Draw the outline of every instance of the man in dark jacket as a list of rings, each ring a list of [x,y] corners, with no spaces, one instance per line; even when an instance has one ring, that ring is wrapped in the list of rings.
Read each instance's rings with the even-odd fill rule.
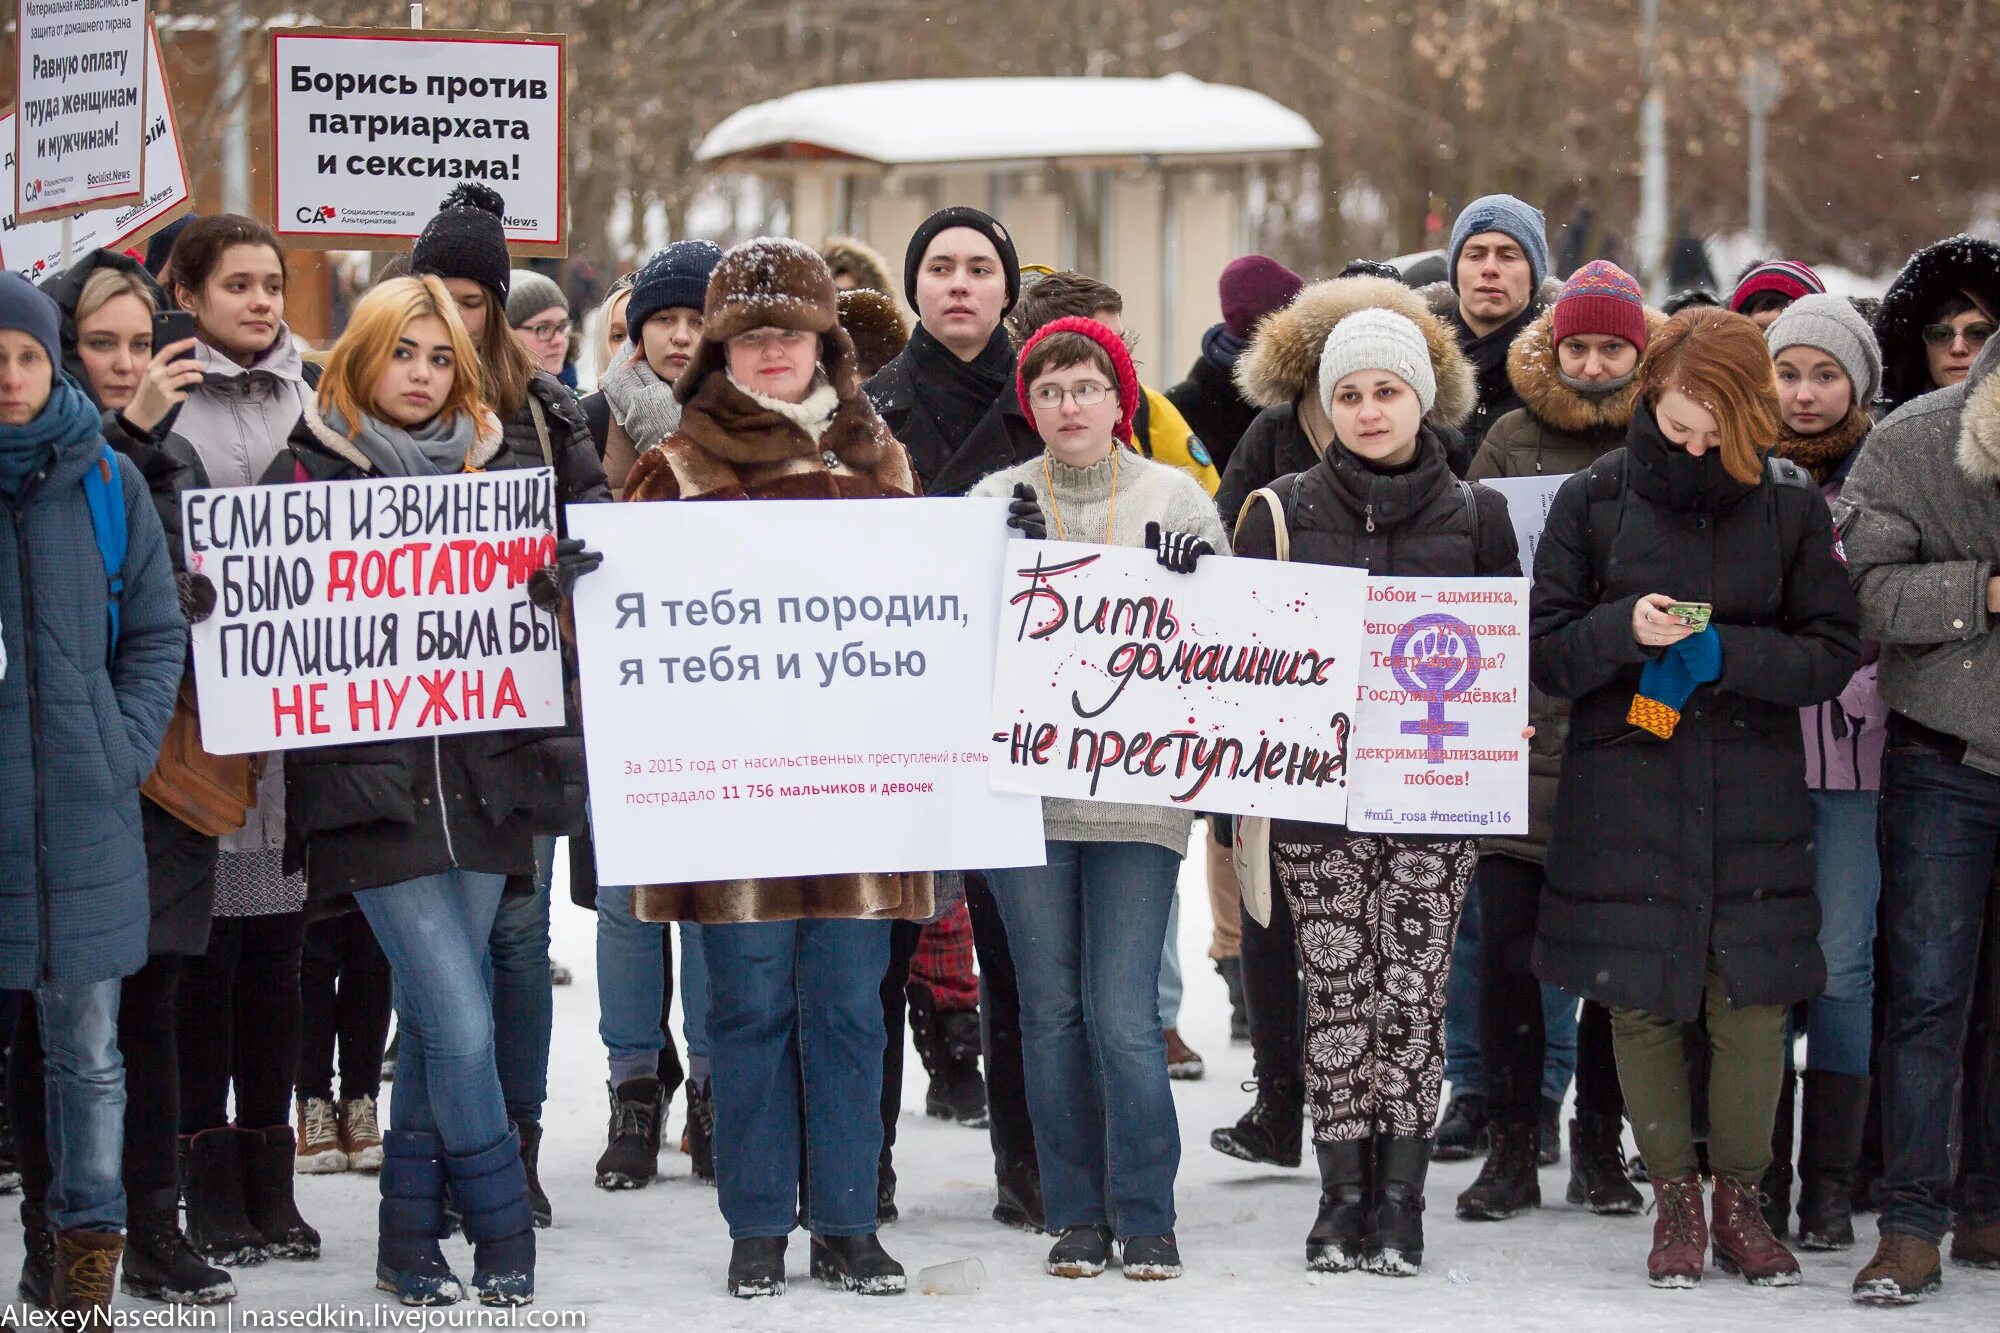
[[[1238,442],[1261,410],[1244,395],[1234,376],[1235,366],[1263,319],[1288,305],[1304,285],[1303,279],[1279,262],[1264,255],[1249,255],[1230,262],[1220,275],[1219,292],[1223,320],[1204,333],[1201,352],[1184,380],[1163,392],[1207,449],[1216,471],[1224,473]],[[1233,522],[1234,515],[1225,514],[1225,523]]]
[[[49,1219],[58,1236],[50,1301],[59,1310],[99,1312],[108,1307],[127,1217],[120,1167],[125,1076],[116,1043],[120,980],[145,964],[149,913],[139,785],[158,753],[181,676],[187,641],[160,523],[138,469],[106,458],[99,411],[61,371],[60,313],[52,300],[12,273],[0,275],[0,626],[7,664],[0,682],[0,922],[0,988],[34,991],[42,1034],[53,1052],[44,1077],[53,1125]],[[126,550],[110,580],[91,493],[99,485],[122,520]]]
[[[1952,1135],[1968,1018],[1977,1019],[1975,995],[1982,933],[2000,919],[2000,854],[1994,834],[2000,811],[2000,642],[1994,631],[2000,600],[2000,340],[1991,340],[1963,383],[1916,398],[1876,427],[1849,477],[1837,514],[1862,609],[1864,632],[1883,643],[1878,684],[1891,712],[1882,804],[1884,963],[1877,989],[1887,994],[1887,1019],[1879,1054],[1885,1153],[1877,1253],[1854,1281],[1856,1299],[1884,1305],[1919,1300],[1941,1286],[1939,1247],[1947,1227],[1954,1229],[1953,1259],[1986,1267],[2000,1261],[2000,1183],[1987,1170],[1967,1169],[1954,1225]],[[1961,1144],[2000,1141],[2000,1098],[1968,1105]]]

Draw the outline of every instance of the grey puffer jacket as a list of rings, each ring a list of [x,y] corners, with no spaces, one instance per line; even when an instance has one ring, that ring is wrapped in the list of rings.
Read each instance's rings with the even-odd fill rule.
[[[1881,695],[1888,707],[1921,725],[1966,741],[1966,765],[2000,775],[2000,640],[1987,607],[1989,582],[2000,570],[2000,339],[1990,341],[1963,384],[1916,397],[1877,426],[1862,447],[1835,511],[1862,614],[1863,632],[1883,645],[1878,675]]]

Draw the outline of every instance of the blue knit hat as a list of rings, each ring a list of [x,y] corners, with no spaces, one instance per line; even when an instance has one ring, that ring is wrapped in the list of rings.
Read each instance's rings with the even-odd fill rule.
[[[648,318],[662,310],[675,308],[704,309],[709,279],[724,254],[718,246],[706,240],[693,239],[674,242],[655,254],[636,274],[626,313],[629,340],[638,345],[641,331]]]
[[[1540,286],[1549,273],[1549,255],[1544,216],[1541,211],[1508,194],[1493,194],[1476,199],[1460,212],[1451,232],[1449,252],[1449,280],[1453,291],[1458,290],[1458,260],[1463,247],[1472,236],[1494,232],[1506,235],[1519,244],[1532,267],[1531,289]]]
[[[14,330],[28,334],[42,344],[59,380],[62,372],[63,362],[60,340],[61,313],[55,301],[17,272],[0,272],[0,330]]]

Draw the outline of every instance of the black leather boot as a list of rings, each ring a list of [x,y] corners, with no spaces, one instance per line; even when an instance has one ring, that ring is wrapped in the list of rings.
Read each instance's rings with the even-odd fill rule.
[[[1388,1276],[1405,1277],[1415,1275],[1423,1262],[1424,1246],[1422,1219],[1426,1173],[1433,1149],[1431,1139],[1381,1136],[1376,1139],[1376,1179],[1379,1198],[1365,1265],[1369,1271]]]
[[[1804,1104],[1799,1160],[1798,1247],[1812,1252],[1850,1249],[1855,1240],[1852,1201],[1862,1150],[1862,1139],[1872,1082],[1870,1077],[1807,1071],[1804,1076]]]
[[[1313,1273],[1340,1273],[1361,1268],[1367,1256],[1368,1235],[1374,1209],[1374,1139],[1314,1144],[1322,1189],[1317,1216],[1307,1238],[1307,1269]]]

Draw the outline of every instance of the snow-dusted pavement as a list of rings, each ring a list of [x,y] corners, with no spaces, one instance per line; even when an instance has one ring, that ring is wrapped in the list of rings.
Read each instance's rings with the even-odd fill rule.
[[[1814,1332],[1867,1325],[1915,1330],[2000,1329],[2000,1275],[1946,1266],[1944,1296],[1910,1310],[1873,1312],[1850,1303],[1848,1284],[1873,1242],[1872,1218],[1865,1220],[1863,1246],[1848,1255],[1802,1255],[1804,1286],[1760,1291],[1715,1273],[1697,1292],[1654,1292],[1642,1279],[1651,1218],[1600,1219],[1561,1203],[1567,1166],[1543,1171],[1544,1210],[1504,1224],[1463,1224],[1452,1218],[1451,1201],[1476,1173],[1478,1162],[1440,1166],[1431,1174],[1427,1264],[1419,1277],[1399,1281],[1354,1273],[1310,1285],[1303,1270],[1303,1241],[1317,1202],[1313,1171],[1258,1169],[1214,1153],[1206,1136],[1247,1107],[1248,1048],[1228,1045],[1225,991],[1205,960],[1209,916],[1198,856],[1187,861],[1182,883],[1182,954],[1187,966],[1183,1032],[1209,1063],[1204,1081],[1175,1085],[1184,1147],[1177,1195],[1186,1277],[1176,1282],[1060,1281],[1039,1271],[1048,1240],[1000,1228],[988,1219],[992,1190],[985,1134],[923,1118],[921,1066],[912,1054],[897,1156],[902,1221],[884,1231],[884,1243],[914,1275],[920,1267],[975,1255],[985,1265],[985,1288],[974,1296],[867,1299],[821,1289],[804,1276],[806,1238],[791,1244],[792,1291],[782,1299],[743,1304],[723,1294],[729,1240],[712,1191],[690,1181],[686,1158],[670,1150],[661,1158],[665,1177],[647,1190],[611,1195],[590,1183],[605,1129],[604,1056],[595,1031],[593,914],[572,907],[558,885],[554,954],[576,972],[576,985],[556,991],[556,1029],[541,1173],[556,1212],[556,1228],[540,1233],[538,1318],[573,1312],[563,1326],[618,1330],[810,1330],[814,1333],[948,1326],[955,1333],[992,1329],[1177,1330],[1339,1328],[1346,1330],[1682,1330],[1700,1328]],[[333,1306],[336,1321],[296,1326],[409,1328],[399,1307],[379,1307],[371,1284],[377,1190],[372,1176],[300,1177],[300,1208],[326,1239],[322,1260],[237,1270],[240,1303],[207,1327],[253,1327],[254,1314]],[[19,1251],[18,1225],[8,1208],[0,1232],[7,1273]],[[470,1253],[455,1239],[445,1249],[466,1277]],[[678,1142],[683,1106],[675,1100],[670,1138]],[[160,1310],[121,1296],[126,1311]]]

